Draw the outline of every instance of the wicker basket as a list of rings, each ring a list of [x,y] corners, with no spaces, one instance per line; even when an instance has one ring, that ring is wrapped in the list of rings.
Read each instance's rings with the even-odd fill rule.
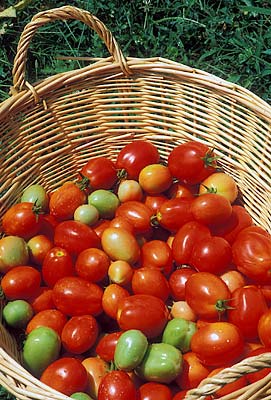
[[[163,58],[138,59],[124,57],[115,39],[102,22],[88,12],[71,6],[65,6],[37,14],[25,28],[19,42],[13,70],[13,85],[10,98],[0,105],[0,146],[1,152],[0,175],[0,218],[9,205],[17,202],[23,189],[31,184],[40,183],[47,189],[53,190],[65,181],[75,178],[78,171],[90,157],[108,156],[115,160],[118,150],[134,139],[145,139],[155,143],[163,160],[178,143],[192,139],[200,141],[215,149],[221,160],[221,167],[235,179],[242,193],[244,204],[255,222],[271,232],[271,219],[270,215],[271,201],[271,106],[246,89],[207,73]],[[55,75],[32,85],[25,78],[28,48],[38,27],[53,21],[75,19],[86,24],[98,34],[108,48],[111,57],[101,59],[81,69]],[[20,355],[13,337],[1,325],[0,352],[0,383],[19,399],[63,399],[67,397],[42,384],[20,366]],[[216,392],[218,388],[242,375],[271,365],[271,352],[244,361],[203,382],[199,388],[191,390],[187,395],[188,399],[203,399],[208,395]],[[271,375],[261,381],[224,399],[271,399]]]

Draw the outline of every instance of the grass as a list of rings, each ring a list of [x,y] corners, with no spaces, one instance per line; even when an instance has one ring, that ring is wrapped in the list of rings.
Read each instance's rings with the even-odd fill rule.
[[[72,1],[58,1],[58,6],[69,4],[88,10],[104,22],[114,35],[125,56],[145,57],[160,56],[204,70],[225,79],[242,85],[269,102],[271,98],[271,11],[269,1],[249,0],[220,0],[214,1],[202,0],[121,0],[76,0]],[[46,25],[38,30],[31,44],[27,66],[28,79],[33,82],[56,73],[77,68],[85,64],[76,60],[59,60],[58,56],[78,57],[83,56],[104,57],[108,55],[107,50],[100,38],[85,25],[76,21],[62,22],[58,21]],[[16,18],[0,18],[0,95],[1,99],[8,97],[9,88],[12,83],[11,70],[19,35],[32,16],[42,10],[55,7],[56,2],[52,0],[31,0],[28,5],[17,13]],[[15,4],[13,0],[6,0],[5,7]]]

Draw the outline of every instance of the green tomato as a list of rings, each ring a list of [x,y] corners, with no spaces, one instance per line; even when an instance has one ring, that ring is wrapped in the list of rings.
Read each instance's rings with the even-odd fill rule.
[[[77,400],[92,400],[94,399],[87,394],[83,392],[76,392],[74,393],[73,393],[70,397]]]
[[[0,273],[5,273],[12,268],[18,266],[23,265],[27,265],[29,258],[29,252],[28,247],[26,242],[23,238],[16,236],[4,236],[0,241]]]
[[[77,207],[74,213],[74,220],[77,221],[84,223],[90,226],[95,224],[98,221],[99,217],[99,212],[96,207],[90,204],[84,204]]]
[[[42,373],[47,367],[50,364],[58,358],[60,353],[61,345],[61,341],[56,331],[48,327],[41,326],[32,330],[27,337],[24,344],[23,351],[23,359],[24,367],[31,373],[36,377],[40,377]]]
[[[32,308],[31,306],[27,301],[23,300],[15,300],[9,302],[4,306],[3,311],[3,317],[6,323],[10,326],[14,328],[25,328],[27,324],[32,317],[34,313]]]
[[[175,347],[169,344],[163,343],[154,343],[149,345],[142,362],[141,362],[139,366],[135,369],[137,374],[144,380],[156,382],[161,383],[170,383],[175,380],[182,370],[182,366],[183,362],[182,353]]]
[[[139,365],[143,359],[143,358],[148,347],[148,341],[146,336],[139,330],[135,329],[131,329],[124,332],[120,337],[116,345],[114,356],[114,362],[117,368],[121,370],[127,371],[131,371]]]
[[[102,218],[106,218],[110,219],[114,217],[116,209],[117,209],[120,203],[119,199],[118,199],[117,195],[110,191],[110,190],[99,189],[94,191],[88,196],[88,203],[97,208],[99,212],[99,216]]]
[[[191,339],[197,329],[197,326],[195,322],[189,321],[182,318],[174,318],[168,322],[164,330],[162,338],[162,342],[173,345],[184,353],[190,350],[190,345]]]
[[[34,184],[25,189],[21,197],[21,202],[28,202],[35,203],[42,211],[46,211],[48,207],[49,201],[49,197],[45,190],[43,186],[39,184]]]

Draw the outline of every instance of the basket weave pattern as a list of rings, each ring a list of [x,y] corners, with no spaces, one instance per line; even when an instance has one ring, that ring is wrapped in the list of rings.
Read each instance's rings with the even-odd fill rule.
[[[215,149],[217,155],[221,157],[220,166],[228,173],[234,177],[241,191],[244,205],[256,223],[271,232],[271,106],[249,91],[205,72],[162,58],[137,59],[124,57],[115,39],[102,22],[88,12],[71,6],[65,6],[37,14],[25,28],[19,42],[13,70],[13,85],[10,98],[0,105],[0,145],[1,149],[0,176],[0,219],[9,205],[18,201],[23,190],[31,184],[40,183],[48,190],[52,191],[66,181],[75,178],[79,170],[91,157],[106,156],[115,159],[118,152],[125,144],[137,139],[149,140],[157,146],[162,159],[166,160],[168,154],[176,145],[188,140],[195,139]],[[27,52],[32,39],[39,27],[52,21],[77,19],[98,33],[111,55],[81,69],[55,75],[32,85],[26,79]],[[24,370],[14,359],[19,359],[11,339],[5,339],[10,336],[1,326],[0,383],[14,393],[18,399],[63,399],[68,398],[41,384]],[[203,382],[198,389],[191,390],[187,398],[194,399],[203,399],[227,382],[236,379],[242,374],[271,365],[271,355],[269,353],[237,365]],[[240,394],[240,399],[271,398],[269,391],[271,379],[266,377],[263,382],[252,385]],[[234,394],[224,399],[236,398]]]

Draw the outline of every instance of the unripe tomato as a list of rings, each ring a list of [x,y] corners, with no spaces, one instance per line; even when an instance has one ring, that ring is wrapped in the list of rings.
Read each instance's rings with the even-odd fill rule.
[[[30,261],[38,265],[42,265],[44,259],[48,251],[53,247],[53,243],[47,236],[43,235],[36,235],[31,238],[27,243],[29,250]]]
[[[199,194],[208,193],[216,193],[221,195],[225,197],[232,203],[235,201],[238,195],[238,188],[234,178],[227,174],[223,172],[217,172],[210,175],[205,179],[201,183],[199,189]]]
[[[129,372],[138,366],[142,361],[148,346],[148,341],[146,336],[139,330],[135,329],[131,329],[126,331],[122,333],[117,342],[114,355],[114,362],[117,368],[117,369]]]
[[[172,177],[168,167],[164,165],[160,164],[152,164],[145,167],[140,171],[139,176],[139,183],[145,192],[151,195],[159,194],[164,192],[171,186],[172,182]]]
[[[119,199],[121,203],[132,200],[141,201],[143,197],[143,192],[141,187],[138,181],[129,179],[127,179],[121,181],[118,187],[117,194]]]
[[[28,248],[27,243],[23,238],[16,236],[6,236],[0,239],[0,273],[5,273],[14,267],[27,264],[29,260],[29,252]]]
[[[101,239],[102,247],[105,252],[113,261],[120,260],[128,262],[130,264],[134,264],[139,260],[140,254],[140,248],[136,239],[134,235],[128,231],[124,229],[120,228],[109,228],[111,227],[105,229],[102,235]]]
[[[92,205],[93,206],[98,210],[100,218],[111,219],[114,217],[116,210],[118,207],[120,203],[120,201],[116,194],[108,190],[103,189],[99,189],[94,191],[88,196],[88,204]]]
[[[194,334],[197,330],[196,322],[188,321],[182,318],[172,318],[167,324],[163,332],[162,338],[162,342],[170,344],[175,347],[179,349],[183,353],[187,352],[191,350],[190,345],[191,339]]]
[[[23,300],[16,300],[8,302],[5,306],[4,306],[2,311],[4,320],[7,324],[9,326],[15,328],[25,328],[28,322],[32,317],[34,312],[33,313],[33,309],[31,306],[27,301]]]
[[[33,184],[28,187],[24,190],[20,200],[22,202],[29,202],[33,203],[40,208],[43,212],[47,211],[49,202],[49,197],[46,191],[42,185],[38,184]]]

